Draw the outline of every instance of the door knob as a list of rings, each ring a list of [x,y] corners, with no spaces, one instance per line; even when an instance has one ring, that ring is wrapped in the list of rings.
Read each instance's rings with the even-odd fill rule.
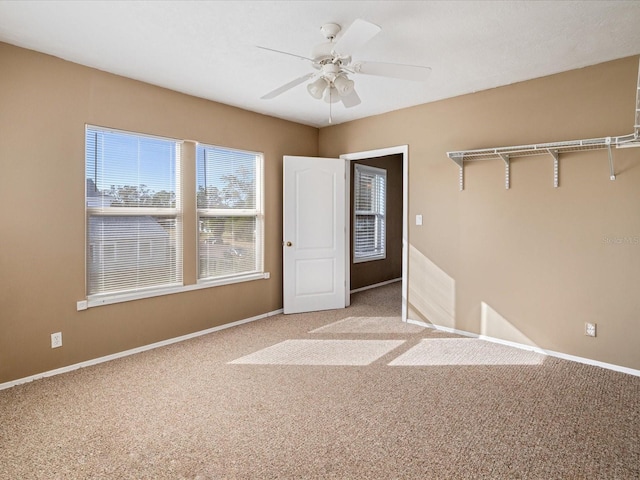
[[[286,246],[289,247],[291,247],[292,246],[292,242],[288,241],[287,243],[286,241]]]

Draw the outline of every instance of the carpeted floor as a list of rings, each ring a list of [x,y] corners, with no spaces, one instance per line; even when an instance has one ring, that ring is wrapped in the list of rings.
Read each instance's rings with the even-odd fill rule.
[[[354,294],[352,306],[346,310],[273,317],[126,358],[0,391],[0,479],[253,479],[286,478],[382,479],[403,478],[438,479],[520,478],[537,479],[640,479],[640,378],[400,323],[400,285],[396,284]]]

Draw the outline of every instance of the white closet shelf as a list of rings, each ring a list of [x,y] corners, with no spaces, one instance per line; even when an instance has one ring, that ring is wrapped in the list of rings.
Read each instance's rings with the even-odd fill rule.
[[[554,187],[559,187],[559,155],[569,153],[603,149],[607,149],[610,171],[610,180],[616,180],[613,162],[612,147],[620,148],[635,147],[640,147],[640,64],[639,64],[635,111],[635,118],[634,133],[616,137],[607,137],[536,144],[515,146],[511,146],[447,152],[448,157],[459,166],[459,187],[462,192],[464,188],[464,163],[470,161],[493,160],[502,160],[505,164],[505,188],[510,189],[510,158],[517,157],[522,157],[547,154],[553,157],[554,175]]]
[[[459,166],[459,187],[461,192],[464,188],[464,163],[471,161],[496,160],[501,159],[505,164],[505,188],[510,189],[510,158],[521,157],[549,154],[553,159],[554,185],[556,189],[559,185],[559,155],[568,153],[604,149],[608,149],[608,156],[610,172],[610,180],[616,180],[613,162],[612,147],[621,148],[640,147],[640,137],[637,127],[635,133],[616,137],[606,137],[536,144],[479,149],[447,152],[448,157]]]
[[[547,143],[468,150],[447,152],[448,157],[461,167],[464,162],[472,161],[504,159],[504,156],[515,157],[519,157],[548,154],[558,154],[610,148],[611,147],[621,148],[633,146],[640,147],[640,142],[636,133],[617,137],[607,137]]]
[[[553,176],[555,189],[559,186],[559,155],[569,153],[603,149],[607,149],[610,169],[610,180],[616,180],[613,162],[612,147],[620,148],[635,147],[640,147],[640,140],[637,128],[634,134],[615,137],[607,137],[535,144],[447,152],[448,157],[459,166],[459,188],[461,192],[464,188],[464,163],[471,161],[494,160],[503,160],[505,164],[505,188],[510,189],[510,159],[516,157],[522,157],[538,155],[550,155],[553,159]]]

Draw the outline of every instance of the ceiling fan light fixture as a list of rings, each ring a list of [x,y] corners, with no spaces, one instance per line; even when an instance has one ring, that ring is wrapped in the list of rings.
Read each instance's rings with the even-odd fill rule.
[[[326,89],[324,96],[324,101],[327,103],[336,103],[340,101],[341,97],[338,91],[335,87],[331,87]]]
[[[328,85],[326,80],[322,76],[313,82],[307,85],[307,89],[309,93],[313,98],[317,99],[321,99]]]
[[[334,79],[333,85],[337,91],[340,96],[345,96],[351,93],[354,89],[354,81],[349,79],[343,75],[339,75]]]

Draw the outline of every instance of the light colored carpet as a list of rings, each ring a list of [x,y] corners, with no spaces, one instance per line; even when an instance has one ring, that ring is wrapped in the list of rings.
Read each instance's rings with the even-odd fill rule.
[[[545,356],[537,353],[477,339],[468,338],[422,339],[422,341],[388,364],[392,366],[481,365],[539,365],[544,362]]]
[[[333,333],[337,334],[346,333],[370,333],[374,334],[397,333],[401,334],[406,333],[414,333],[422,331],[425,327],[402,322],[400,316],[395,317],[350,317],[313,330],[308,333]]]
[[[228,363],[233,364],[284,365],[342,365],[361,366],[368,365],[402,344],[403,340],[322,340],[300,339],[298,340],[287,340],[249,355],[240,358]]]
[[[397,317],[400,312],[400,285],[396,284],[354,294],[352,306],[346,310],[273,317],[122,359],[0,391],[0,480],[62,479],[368,479],[640,479],[640,378],[545,356],[536,364],[497,364],[492,352],[482,364],[459,365],[460,351],[443,365],[389,366],[425,341],[461,338],[429,329],[403,333],[308,333],[351,317]],[[291,340],[390,340],[403,342],[368,365],[317,365],[243,364],[229,363]]]

